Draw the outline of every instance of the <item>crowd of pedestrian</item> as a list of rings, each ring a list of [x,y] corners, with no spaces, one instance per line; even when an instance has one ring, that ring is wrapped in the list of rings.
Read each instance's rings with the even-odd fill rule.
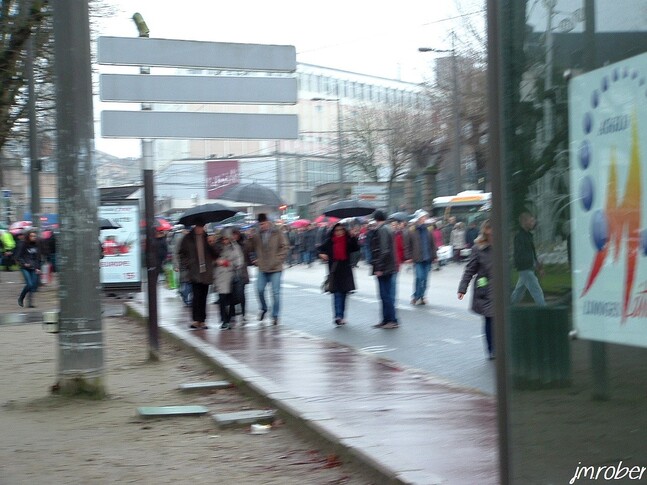
[[[232,328],[237,322],[243,325],[248,321],[246,287],[250,282],[249,266],[256,266],[255,294],[259,305],[258,321],[263,322],[269,314],[273,326],[280,323],[282,273],[285,268],[300,264],[310,267],[319,260],[327,266],[326,291],[332,295],[333,322],[337,327],[347,324],[347,296],[356,290],[354,271],[363,260],[376,280],[381,306],[380,320],[373,327],[381,329],[397,329],[400,325],[396,310],[397,279],[399,272],[407,268],[414,276],[410,303],[415,306],[428,304],[427,288],[432,269],[440,270],[444,264],[466,262],[457,292],[461,301],[472,285],[471,309],[484,317],[484,333],[488,357],[494,359],[492,284],[492,229],[489,221],[460,221],[453,217],[434,219],[422,208],[405,219],[391,219],[380,209],[364,219],[330,220],[319,224],[309,223],[299,227],[271,221],[265,213],[258,214],[256,223],[245,228],[227,227],[209,232],[203,219],[198,217],[192,226],[170,232],[158,231],[149,255],[154,259],[154,279],[167,265],[171,273],[166,278],[177,279],[177,288],[184,304],[191,309],[190,329],[207,330],[207,303],[210,292],[216,295],[222,329]],[[35,296],[42,281],[43,266],[51,273],[57,272],[56,237],[54,231],[38,234],[35,229],[28,228],[14,233],[0,229],[0,267],[6,271],[19,270],[25,281],[17,300],[20,306],[35,307]],[[514,239],[514,264],[519,276],[510,301],[519,303],[527,290],[538,305],[546,305],[538,276],[542,271],[531,235],[537,221],[528,211],[519,216],[519,229]],[[271,303],[266,296],[268,286]]]
[[[179,291],[185,304],[192,307],[193,319],[190,328],[205,329],[208,284],[217,296],[214,302],[220,305],[221,328],[231,328],[237,321],[242,324],[247,321],[245,287],[250,282],[248,266],[257,267],[255,291],[259,307],[258,321],[264,321],[268,315],[273,325],[279,325],[281,304],[281,280],[284,268],[300,264],[310,267],[319,260],[328,266],[326,289],[332,296],[333,322],[337,327],[347,324],[347,298],[356,288],[353,272],[363,260],[375,277],[381,304],[381,318],[373,327],[383,329],[394,329],[400,326],[396,311],[397,278],[400,271],[410,265],[415,276],[411,296],[411,305],[426,305],[429,275],[435,262],[440,267],[439,253],[441,248],[450,254],[443,263],[466,261],[465,250],[473,247],[478,231],[474,235],[475,224],[470,224],[467,230],[461,222],[452,217],[446,221],[432,220],[428,212],[419,209],[408,220],[390,219],[379,209],[366,219],[352,218],[341,221],[334,219],[318,224],[308,222],[298,227],[271,221],[266,214],[259,214],[255,224],[243,231],[239,228],[224,228],[196,240],[196,232],[204,231],[204,226],[197,225],[175,238],[170,250],[173,254],[173,264],[179,275]]]

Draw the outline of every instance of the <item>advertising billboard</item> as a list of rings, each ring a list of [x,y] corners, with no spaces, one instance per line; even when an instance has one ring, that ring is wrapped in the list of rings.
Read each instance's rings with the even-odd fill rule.
[[[140,217],[139,200],[123,200],[111,202],[103,202],[99,209],[99,218],[107,218],[117,223],[122,227],[115,229],[105,229],[100,231],[99,238],[102,248],[102,257],[100,261],[100,282],[104,288],[140,289],[141,285],[141,260]]]
[[[240,173],[238,160],[220,160],[216,161],[206,161],[206,181],[207,199],[216,199],[228,189],[232,186],[240,183]]]
[[[643,186],[647,187],[647,170],[643,166],[647,136],[647,54],[642,54],[573,78],[569,86],[570,175],[573,297],[573,312],[574,324],[580,338],[645,347],[647,343],[647,227]]]

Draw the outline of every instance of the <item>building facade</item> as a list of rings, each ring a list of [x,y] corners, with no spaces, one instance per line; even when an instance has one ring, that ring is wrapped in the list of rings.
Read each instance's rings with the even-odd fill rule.
[[[338,198],[340,194],[362,197],[361,186],[373,181],[349,162],[340,151],[345,133],[345,123],[359,107],[369,106],[379,109],[400,105],[404,107],[426,105],[428,99],[421,85],[318,66],[299,63],[297,67],[298,103],[293,106],[187,106],[182,109],[235,112],[291,113],[299,115],[299,135],[297,140],[155,140],[154,145],[154,156],[157,163],[156,190],[160,210],[169,211],[187,204],[204,203],[208,198],[205,171],[197,168],[202,164],[220,161],[224,164],[235,159],[239,165],[240,183],[258,183],[274,190],[301,214],[309,215],[314,201],[317,207]],[[336,190],[330,192],[330,198],[322,201],[320,196],[313,201],[313,191],[317,186],[341,183]],[[404,191],[400,191],[396,204],[403,205]],[[192,74],[208,75],[209,71],[192,71]],[[366,194],[366,198],[372,198],[375,194]]]

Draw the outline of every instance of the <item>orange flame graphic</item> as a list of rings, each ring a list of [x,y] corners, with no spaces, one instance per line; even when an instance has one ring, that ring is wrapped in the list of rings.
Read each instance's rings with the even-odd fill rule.
[[[627,237],[626,247],[627,251],[626,269],[623,302],[622,322],[626,321],[628,308],[635,277],[637,260],[640,243],[641,199],[641,177],[637,122],[635,114],[632,118],[631,150],[629,171],[626,183],[625,195],[622,204],[618,204],[617,181],[617,164],[615,150],[612,152],[609,173],[605,214],[608,222],[608,239],[603,248],[599,250],[594,261],[586,284],[582,293],[583,297],[593,285],[609,252],[610,245],[614,246],[614,262],[618,261],[623,237],[626,227]]]

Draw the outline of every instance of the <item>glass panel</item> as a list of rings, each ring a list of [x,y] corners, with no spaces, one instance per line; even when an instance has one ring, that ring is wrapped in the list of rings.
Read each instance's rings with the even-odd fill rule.
[[[627,483],[647,481],[647,326],[647,132],[647,12],[644,0],[595,1],[591,0],[505,0],[497,3],[501,45],[503,158],[501,178],[505,193],[502,240],[510,245],[510,259],[504,261],[505,301],[505,325],[510,483],[522,485],[579,483],[593,480]]]

